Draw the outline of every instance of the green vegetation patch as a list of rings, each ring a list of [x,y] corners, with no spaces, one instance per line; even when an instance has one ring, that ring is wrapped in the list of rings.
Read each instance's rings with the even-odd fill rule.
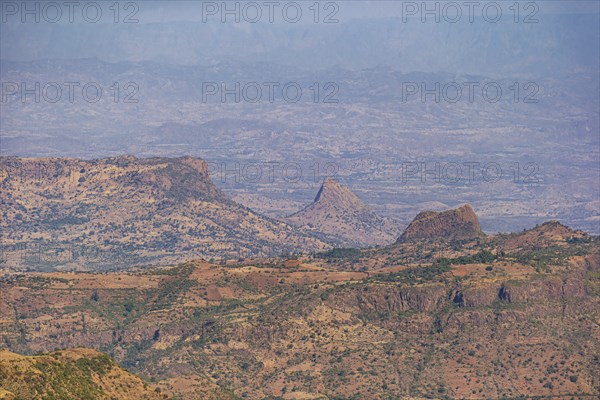
[[[403,284],[416,284],[435,281],[441,281],[440,276],[445,273],[450,271],[451,269],[450,265],[436,264],[428,267],[419,267],[406,269],[398,272],[387,274],[376,275],[368,279],[370,281],[387,282],[391,282]]]
[[[436,260],[435,264],[440,266],[461,265],[474,264],[491,263],[496,260],[496,256],[488,250],[483,250],[477,254],[471,255],[461,256],[454,258],[440,258]]]
[[[75,360],[59,360],[54,354],[50,357],[41,356],[31,363],[30,371],[21,369],[23,367],[5,365],[0,375],[0,385],[15,394],[17,399],[26,399],[33,398],[45,400],[75,399],[84,400],[95,400],[106,396],[102,389],[94,380],[95,376],[104,376],[113,368],[114,364],[110,358],[104,355],[91,358],[82,358]]]
[[[355,260],[359,259],[362,255],[362,251],[360,249],[350,248],[335,248],[325,252],[315,254],[315,258],[326,259],[338,259]]]

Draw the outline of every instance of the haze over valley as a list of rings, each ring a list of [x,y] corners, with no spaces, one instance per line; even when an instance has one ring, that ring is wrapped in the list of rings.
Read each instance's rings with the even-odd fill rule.
[[[596,0],[484,2],[426,1],[177,1],[50,2],[0,1],[0,399],[5,400],[259,400],[323,400],[597,398],[600,392],[600,6]]]

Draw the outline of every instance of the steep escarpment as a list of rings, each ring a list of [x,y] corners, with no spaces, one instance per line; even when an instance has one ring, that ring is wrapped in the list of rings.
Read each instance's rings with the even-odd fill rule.
[[[579,272],[561,276],[539,277],[535,279],[519,280],[501,280],[493,283],[475,284],[471,282],[465,285],[440,283],[414,286],[374,285],[359,287],[354,291],[343,291],[330,299],[338,306],[354,307],[362,312],[388,313],[409,312],[436,312],[448,307],[465,307],[469,308],[486,307],[505,304],[517,304],[557,302],[566,301],[586,296],[585,278]]]

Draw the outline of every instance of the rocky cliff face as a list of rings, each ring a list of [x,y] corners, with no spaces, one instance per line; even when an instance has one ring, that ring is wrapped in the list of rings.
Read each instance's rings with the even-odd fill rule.
[[[516,304],[564,301],[585,296],[586,292],[583,277],[574,274],[564,277],[552,277],[545,279],[521,281],[502,281],[494,284],[455,286],[441,284],[412,287],[378,286],[374,285],[351,292],[344,293],[331,300],[336,307],[353,307],[361,311],[381,313],[416,312],[436,312],[448,307],[465,307],[469,308],[486,307],[496,304]]]
[[[398,231],[397,225],[391,221],[376,214],[359,198],[349,189],[331,178],[326,178],[312,203],[302,210],[285,219],[294,225],[300,226],[332,236],[339,239],[341,244],[347,246],[368,246],[390,244],[395,238]]]
[[[398,240],[400,242],[425,240],[429,241],[442,240],[456,240],[473,239],[483,235],[476,214],[470,205],[463,205],[462,207],[441,212],[429,211],[425,211],[418,214],[402,234]]]

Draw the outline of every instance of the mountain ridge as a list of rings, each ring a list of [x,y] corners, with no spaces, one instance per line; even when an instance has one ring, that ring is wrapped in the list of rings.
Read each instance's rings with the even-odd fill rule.
[[[22,159],[14,157],[0,158],[0,203],[4,209],[0,226],[4,231],[3,246],[34,245],[43,246],[55,258],[52,262],[25,260],[15,256],[7,262],[11,265],[28,265],[34,268],[70,268],[83,265],[83,261],[72,255],[59,256],[74,245],[81,254],[91,249],[102,254],[107,260],[98,260],[98,268],[117,265],[148,264],[172,260],[176,262],[191,255],[207,258],[237,258],[257,254],[274,255],[286,252],[323,250],[331,246],[314,234],[259,214],[233,201],[211,181],[207,161],[193,157],[167,158],[162,157],[144,158],[123,156],[92,160],[66,159]],[[120,256],[128,259],[121,262]],[[21,221],[17,225],[10,221]]]

